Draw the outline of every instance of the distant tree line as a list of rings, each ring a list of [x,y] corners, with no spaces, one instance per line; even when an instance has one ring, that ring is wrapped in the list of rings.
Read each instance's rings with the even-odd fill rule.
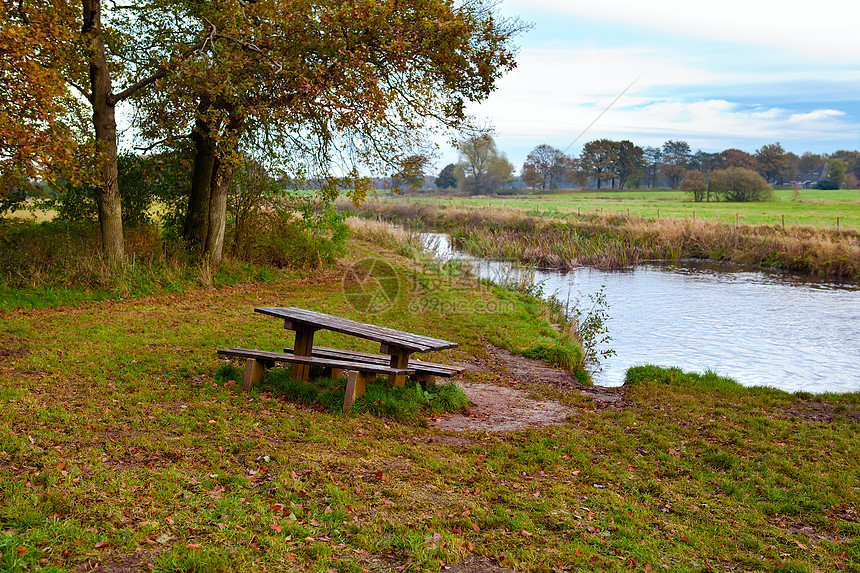
[[[460,162],[445,166],[434,182],[439,189],[458,188],[470,194],[496,192],[506,186],[519,186],[542,191],[569,188],[621,189],[630,188],[666,188],[687,190],[698,200],[752,200],[764,198],[773,184],[826,189],[857,188],[860,181],[860,150],[839,150],[832,154],[817,154],[806,152],[799,156],[784,149],[779,142],[764,145],[753,154],[733,148],[714,153],[698,150],[694,152],[685,140],[668,140],[660,147],[640,147],[627,140],[598,139],[585,144],[579,156],[568,156],[562,151],[546,144],[536,146],[526,158],[518,181],[511,178],[513,168],[488,134],[460,142]],[[721,186],[757,187],[760,191],[747,193],[718,190]]]

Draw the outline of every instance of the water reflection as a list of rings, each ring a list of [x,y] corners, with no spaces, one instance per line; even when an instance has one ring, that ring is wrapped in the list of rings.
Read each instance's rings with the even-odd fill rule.
[[[627,271],[605,271],[585,267],[567,272],[536,270],[533,281],[542,283],[545,294],[581,302],[605,285],[611,319],[608,324],[617,355],[605,361],[602,371],[596,374],[595,383],[611,386],[622,384],[627,367],[648,363],[702,372],[709,369],[748,385],[769,385],[791,391],[860,391],[860,285],[730,265],[691,261],[671,264],[646,264]],[[510,263],[474,259],[477,275],[497,281],[512,276],[516,271]],[[454,251],[446,235],[429,233],[424,236],[425,243],[434,245],[439,258],[470,258]]]

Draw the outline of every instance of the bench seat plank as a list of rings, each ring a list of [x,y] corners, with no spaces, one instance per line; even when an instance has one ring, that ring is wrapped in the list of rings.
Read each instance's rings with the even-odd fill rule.
[[[286,362],[328,367],[346,370],[356,370],[384,374],[414,374],[414,369],[408,368],[391,368],[390,366],[351,360],[341,360],[312,356],[303,356],[292,354],[242,348],[230,348],[217,351],[218,355],[260,360],[264,362]]]
[[[390,360],[389,356],[356,351],[345,350],[325,347],[315,346],[312,349],[312,356],[317,357],[364,362],[383,365],[388,364]],[[436,376],[445,377],[451,377],[460,374],[464,369],[459,367],[436,363],[417,360],[412,359],[408,363],[408,368],[415,370],[415,373],[424,373]],[[285,353],[293,353],[293,348],[286,348]]]

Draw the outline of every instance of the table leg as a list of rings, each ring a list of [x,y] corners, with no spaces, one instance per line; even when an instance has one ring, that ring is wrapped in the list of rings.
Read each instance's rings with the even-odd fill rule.
[[[293,351],[295,355],[310,357],[312,355],[313,341],[315,330],[308,328],[296,329],[296,337]],[[309,377],[309,370],[310,366],[306,364],[293,364],[291,370],[291,374],[294,379],[299,380],[307,381]]]
[[[389,349],[391,356],[390,366],[393,368],[408,368],[410,352],[398,349]],[[406,374],[389,374],[387,385],[390,387],[392,386],[405,387]]]

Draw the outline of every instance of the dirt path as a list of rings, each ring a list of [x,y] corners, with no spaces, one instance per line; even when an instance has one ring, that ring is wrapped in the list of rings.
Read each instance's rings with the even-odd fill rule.
[[[588,387],[581,385],[569,372],[548,366],[545,362],[513,355],[503,349],[487,344],[490,359],[477,359],[473,362],[458,364],[470,370],[490,372],[497,377],[493,384],[460,381],[459,383],[473,404],[468,414],[449,414],[441,416],[431,421],[432,426],[441,430],[458,431],[499,432],[519,430],[531,427],[561,424],[576,411],[558,401],[539,398],[533,388],[540,385],[551,385],[566,393],[578,392],[591,397],[600,405],[623,405],[623,388]]]

